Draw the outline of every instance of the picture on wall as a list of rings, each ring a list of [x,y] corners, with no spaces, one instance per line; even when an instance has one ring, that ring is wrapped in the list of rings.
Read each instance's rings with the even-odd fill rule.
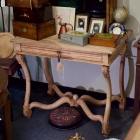
[[[88,18],[88,14],[78,14],[76,15],[75,24],[75,31],[77,27],[78,28],[83,28],[83,31],[86,32],[87,32]]]
[[[90,22],[89,31],[88,32],[93,34],[98,33],[102,33],[104,29],[105,25],[105,19],[97,18],[91,18]]]

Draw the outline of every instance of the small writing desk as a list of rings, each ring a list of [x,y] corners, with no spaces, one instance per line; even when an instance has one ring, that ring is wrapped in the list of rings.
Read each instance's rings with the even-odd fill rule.
[[[69,103],[71,107],[72,106],[81,106],[81,107],[89,118],[92,120],[99,121],[102,123],[102,131],[103,135],[108,135],[110,131],[109,120],[110,113],[111,107],[111,102],[115,100],[119,101],[120,102],[119,106],[120,110],[125,108],[125,104],[126,98],[124,92],[123,82],[125,57],[127,44],[126,42],[127,38],[131,35],[132,31],[130,29],[121,39],[121,41],[119,45],[115,48],[104,47],[98,46],[87,45],[83,47],[78,46],[74,45],[65,44],[61,43],[57,36],[57,35],[52,36],[39,41],[32,40],[19,37],[16,38],[11,40],[11,41],[16,44],[14,48],[16,53],[16,57],[19,63],[22,67],[25,74],[26,80],[26,91],[24,104],[23,108],[23,112],[25,116],[29,118],[32,114],[31,110],[34,106],[39,108],[48,110],[49,109],[53,109],[64,103]],[[70,92],[62,93],[52,80],[48,72],[48,67],[47,58],[58,58],[60,55],[62,60],[63,59],[72,61],[88,63],[100,65],[102,66],[102,72],[105,78],[107,89],[107,96],[105,100],[100,101],[93,98],[87,95],[82,95],[79,99],[77,95],[74,95]],[[44,62],[43,68],[44,66],[44,72],[46,79],[48,82],[48,89],[47,93],[49,94],[53,94],[55,90],[58,95],[61,98],[53,104],[47,105],[41,103],[35,102],[33,102],[29,104],[30,92],[30,78],[28,70],[26,64],[24,60],[24,55],[39,56],[43,57],[44,58]],[[120,53],[121,53],[120,70],[119,80],[120,84],[120,93],[117,95],[112,96],[112,89],[109,70],[110,66]],[[100,115],[95,115],[91,112],[86,104],[86,101],[90,102],[97,105],[106,105],[104,116]]]

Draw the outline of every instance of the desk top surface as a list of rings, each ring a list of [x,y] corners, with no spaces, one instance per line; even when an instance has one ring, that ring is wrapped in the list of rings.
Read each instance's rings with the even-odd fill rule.
[[[58,53],[61,53],[61,59],[69,60],[72,61],[89,63],[101,65],[106,65],[108,66],[112,64],[112,63],[116,58],[122,51],[127,45],[126,42],[127,38],[131,35],[132,31],[133,30],[128,30],[127,34],[124,35],[121,39],[121,41],[119,45],[115,48],[107,47],[103,46],[99,46],[87,45],[82,47],[77,45],[72,45],[63,43],[62,44],[60,39],[58,39],[58,35],[54,35],[47,38],[43,39],[39,41],[29,39],[18,37],[15,38],[10,41],[16,44],[15,45],[14,49],[17,54],[21,54],[34,56],[38,56],[50,58],[58,58]]]
[[[28,39],[19,37],[15,37],[17,38],[11,40],[11,42],[18,43],[24,46],[25,47],[26,45],[28,49],[29,45],[31,47],[29,48],[37,46],[36,47],[36,49],[47,49],[45,48],[52,49],[58,51],[65,51],[69,50],[67,51],[80,52],[92,52],[99,53],[112,54],[120,47],[124,45],[124,43],[129,35],[131,35],[132,31],[130,29],[122,38],[120,44],[115,48],[108,47],[102,46],[97,46],[89,45],[89,44],[87,45],[82,47],[77,45],[73,45],[62,43],[61,42],[59,38],[58,40],[58,35],[54,35],[47,38],[43,39],[39,41]]]

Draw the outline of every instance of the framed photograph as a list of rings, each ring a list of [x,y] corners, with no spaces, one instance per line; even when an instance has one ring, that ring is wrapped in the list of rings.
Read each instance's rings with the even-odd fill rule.
[[[77,14],[75,20],[75,31],[77,27],[78,28],[83,28],[83,31],[86,32],[87,32],[88,19],[89,15],[87,14]]]
[[[105,25],[105,19],[103,18],[104,19],[100,18],[91,18],[90,21],[89,31],[88,32],[93,34],[98,33],[102,33],[104,29]]]

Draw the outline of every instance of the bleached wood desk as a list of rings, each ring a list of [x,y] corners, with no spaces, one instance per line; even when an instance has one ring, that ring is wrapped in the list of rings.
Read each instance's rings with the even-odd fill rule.
[[[64,103],[69,103],[71,107],[72,106],[76,106],[80,105],[86,114],[91,120],[100,121],[102,124],[102,131],[103,135],[108,135],[110,131],[109,120],[110,113],[111,107],[111,102],[115,100],[116,100],[120,103],[119,106],[120,110],[125,108],[125,104],[126,98],[124,92],[123,80],[124,72],[124,68],[126,49],[127,45],[126,41],[129,35],[130,36],[132,32],[133,31],[129,30],[126,35],[123,36],[119,45],[115,48],[88,45],[83,47],[64,44],[60,42],[56,35],[47,38],[39,41],[32,40],[18,37],[12,40],[11,41],[16,44],[15,45],[16,58],[21,65],[25,74],[26,80],[26,91],[24,104],[23,108],[23,112],[25,116],[29,118],[30,117],[32,113],[31,109],[34,107],[38,107],[39,108],[48,110],[49,109],[53,109]],[[65,94],[60,91],[51,78],[48,72],[48,65],[47,58],[58,58],[60,55],[62,60],[63,59],[72,61],[88,63],[100,65],[102,66],[102,72],[105,78],[107,89],[107,93],[106,100],[97,100],[87,95],[84,95],[79,98],[75,95],[74,95],[70,92],[66,92]],[[44,59],[44,72],[46,79],[48,82],[48,89],[47,93],[52,95],[55,91],[61,98],[53,104],[47,105],[41,103],[35,102],[33,102],[29,104],[30,92],[30,78],[28,70],[26,64],[24,60],[24,55],[39,56],[43,57]],[[120,70],[119,81],[120,93],[117,95],[112,96],[112,89],[109,70],[110,66],[120,53],[121,53]],[[106,105],[105,110],[104,116],[100,115],[95,115],[91,112],[86,104],[86,101],[90,102],[97,105]]]

